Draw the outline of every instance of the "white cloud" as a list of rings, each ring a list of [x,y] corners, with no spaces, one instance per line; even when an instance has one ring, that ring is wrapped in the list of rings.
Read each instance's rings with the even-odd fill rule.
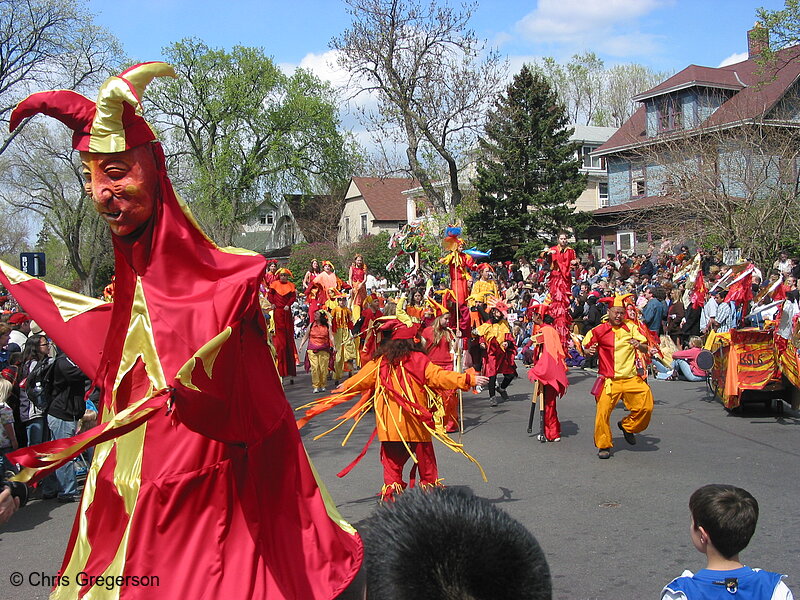
[[[635,25],[639,19],[660,8],[672,4],[675,0],[606,0],[602,2],[582,0],[539,0],[537,7],[514,25],[517,31],[527,42],[576,45],[619,57],[653,53],[659,47],[659,36],[639,32]]]
[[[741,53],[735,53],[729,56],[722,61],[717,67],[722,67],[738,63],[747,60],[749,56],[747,52]]]

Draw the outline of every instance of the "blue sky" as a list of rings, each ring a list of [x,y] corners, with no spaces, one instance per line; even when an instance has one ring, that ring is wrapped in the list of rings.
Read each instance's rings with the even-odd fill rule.
[[[746,31],[754,24],[756,7],[783,8],[782,0],[624,0],[480,0],[472,24],[477,33],[510,58],[512,68],[531,58],[551,55],[562,60],[585,49],[594,51],[609,64],[621,62],[639,62],[657,70],[676,71],[692,63],[715,67],[732,56],[746,53]],[[161,48],[184,37],[197,37],[214,47],[230,47],[237,44],[263,47],[276,61],[289,67],[300,64],[311,67],[324,77],[329,39],[347,27],[350,20],[345,4],[337,0],[259,0],[140,0],[134,3],[89,0],[90,9],[97,14],[97,20],[121,40],[128,56],[144,61],[161,58]]]

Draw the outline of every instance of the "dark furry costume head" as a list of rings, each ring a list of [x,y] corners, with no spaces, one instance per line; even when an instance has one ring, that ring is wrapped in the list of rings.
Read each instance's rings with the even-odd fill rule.
[[[364,541],[368,586],[368,600],[486,600],[490,599],[545,600],[552,597],[549,568],[543,552],[535,538],[517,521],[485,500],[451,488],[438,488],[428,491],[415,488],[398,496],[395,502],[382,505],[359,529]]]

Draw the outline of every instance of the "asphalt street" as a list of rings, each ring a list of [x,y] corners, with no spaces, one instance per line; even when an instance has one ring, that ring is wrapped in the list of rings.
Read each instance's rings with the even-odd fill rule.
[[[487,393],[464,393],[464,444],[487,472],[488,483],[484,483],[474,465],[440,445],[436,448],[440,471],[446,485],[465,487],[511,514],[535,534],[548,556],[556,599],[629,600],[657,598],[663,585],[686,569],[698,570],[704,566],[703,556],[694,549],[689,538],[688,498],[693,490],[706,483],[730,483],[747,489],[759,500],[761,513],[756,535],[742,555],[745,564],[789,574],[788,584],[796,596],[800,595],[800,575],[795,567],[800,553],[800,526],[798,466],[800,452],[800,414],[787,408],[781,416],[754,405],[735,417],[709,396],[703,383],[652,381],[656,405],[651,424],[632,447],[616,434],[612,459],[598,461],[593,443],[594,399],[589,393],[595,374],[572,368],[569,376],[571,387],[558,406],[564,434],[560,443],[541,443],[526,432],[532,386],[523,376],[510,386],[510,400],[490,408]],[[48,586],[36,584],[40,573],[50,575],[57,572],[77,505],[60,505],[52,501],[34,500],[0,531],[0,599],[47,599]],[[343,449],[340,430],[316,441],[311,438],[333,425],[335,410],[314,420],[301,431],[309,453],[345,518],[356,525],[373,511],[382,481],[377,442],[345,479],[335,475],[355,457],[371,434],[372,424],[364,421]],[[285,389],[290,402],[296,407],[313,399],[309,376],[303,374]],[[26,580],[16,588],[9,582],[13,572],[22,572]],[[612,430],[623,415],[623,409],[619,406],[612,416]]]

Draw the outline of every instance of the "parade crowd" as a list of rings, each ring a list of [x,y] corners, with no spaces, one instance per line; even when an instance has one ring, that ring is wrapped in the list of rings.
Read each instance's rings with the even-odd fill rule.
[[[798,260],[782,253],[770,267],[743,260],[724,266],[721,248],[705,252],[662,245],[638,256],[577,257],[565,231],[536,257],[501,263],[476,260],[454,226],[444,230],[441,278],[410,272],[403,290],[389,290],[359,255],[343,275],[327,260],[312,261],[298,291],[289,270],[249,252],[216,247],[172,188],[162,147],[144,118],[140,98],[153,77],[176,76],[169,64],[154,62],[135,65],[103,83],[96,101],[65,90],[35,93],[19,104],[10,117],[11,130],[36,113],[51,115],[72,129],[88,193],[112,232],[116,275],[101,301],[48,285],[0,261],[5,313],[0,320],[0,443],[6,480],[0,490],[0,525],[11,517],[31,489],[43,499],[79,503],[60,573],[59,597],[352,598],[493,598],[552,598],[549,568],[540,547],[529,531],[487,501],[442,486],[433,441],[471,461],[485,479],[481,464],[453,434],[463,430],[461,393],[487,390],[487,411],[508,399],[510,386],[523,377],[538,409],[540,442],[562,441],[556,401],[568,392],[568,368],[595,369],[595,442],[599,459],[612,458],[611,410],[621,400],[629,412],[616,425],[625,443],[634,444],[650,422],[654,402],[647,378],[704,378],[697,352],[714,337],[739,326],[770,327],[786,340],[798,315]],[[708,569],[676,578],[662,592],[670,600],[726,597],[791,599],[781,575],[743,566],[738,557],[755,530],[759,504],[739,487],[711,485],[698,489],[690,500],[692,544],[708,558]],[[361,423],[374,424],[370,439],[340,476],[354,468],[377,437],[383,474],[379,509],[360,534],[340,516],[310,460],[297,429],[338,411],[328,434],[349,434]],[[94,568],[103,578],[147,574],[161,580],[160,589],[84,590],[76,576]],[[284,394],[302,364],[310,374],[315,399],[293,413]],[[79,495],[79,470],[90,471]]]

